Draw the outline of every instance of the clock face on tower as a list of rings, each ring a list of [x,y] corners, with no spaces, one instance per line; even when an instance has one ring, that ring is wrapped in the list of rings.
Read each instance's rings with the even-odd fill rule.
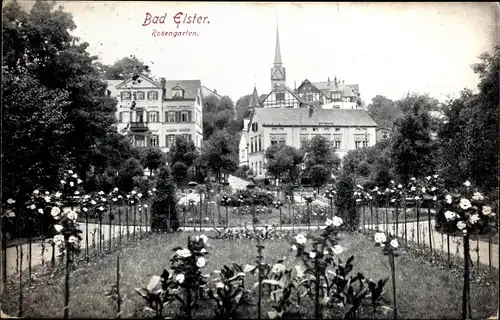
[[[272,80],[284,80],[285,77],[284,73],[284,69],[282,68],[273,68],[272,73]]]

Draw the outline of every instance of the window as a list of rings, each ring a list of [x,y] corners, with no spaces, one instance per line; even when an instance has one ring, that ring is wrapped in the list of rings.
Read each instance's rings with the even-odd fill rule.
[[[119,122],[122,123],[124,122],[123,116],[124,112],[120,112],[119,115]]]
[[[250,142],[251,146],[251,153],[255,152],[254,151],[254,147],[253,138],[251,138],[251,144]]]
[[[324,127],[324,131],[329,131],[330,128],[326,127],[325,129]]]
[[[367,142],[366,140],[362,142],[363,147],[368,147],[368,140]]]
[[[145,100],[145,93],[141,91],[137,91],[139,92],[134,92],[134,100]]]
[[[124,100],[131,100],[131,92],[129,91],[125,91],[121,92],[121,98],[122,102]]]
[[[137,122],[144,122],[144,111],[142,110],[137,110],[135,114],[136,123]]]
[[[156,91],[149,91],[148,94],[148,100],[158,100],[158,92]]]
[[[318,128],[313,128],[313,130],[312,128],[313,132],[317,132],[318,130]]]
[[[184,97],[184,92],[183,90],[179,88],[176,88],[172,90],[172,98],[177,99],[183,99]]]
[[[167,141],[167,147],[172,147],[175,143],[175,135],[167,135],[166,139]]]
[[[182,111],[181,114],[181,122],[188,122],[189,120],[188,112],[186,111]]]
[[[382,136],[384,138],[382,139],[387,139],[388,138],[388,134],[384,132]]]
[[[283,92],[279,93],[276,93],[276,101],[284,101],[285,99],[285,93]]]
[[[145,136],[135,136],[135,146],[140,147],[145,147]]]
[[[165,122],[176,122],[176,112],[170,111],[171,112],[166,112],[167,115],[166,116],[167,121]]]
[[[183,139],[185,139],[187,141],[191,141],[191,134],[184,134],[182,135]]]
[[[285,143],[285,141],[279,141],[279,144],[284,145]]]
[[[301,131],[307,131],[307,128],[301,128]]]
[[[262,163],[263,162],[259,161],[259,174],[262,174]]]
[[[276,145],[278,142],[279,141],[273,140],[271,141],[271,145]]]
[[[149,137],[149,146],[153,147],[157,147],[158,145],[159,137],[157,135],[153,135]]]
[[[336,133],[337,132],[340,132],[340,128],[335,128]]]
[[[159,112],[155,111],[150,111],[152,112],[148,112],[149,122],[156,123],[154,122],[158,122],[159,114]]]
[[[355,148],[358,149],[361,147],[361,141],[355,141]]]
[[[336,149],[340,149],[341,143],[341,141],[339,140],[335,140],[334,143],[334,148]]]
[[[258,145],[258,150],[261,151],[262,150],[262,146],[261,141],[262,140],[261,136],[259,136]]]

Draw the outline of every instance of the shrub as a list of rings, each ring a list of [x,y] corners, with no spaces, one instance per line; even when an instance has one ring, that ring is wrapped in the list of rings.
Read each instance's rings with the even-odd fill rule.
[[[151,229],[156,232],[161,231],[169,231],[169,229],[175,231],[179,228],[179,224],[176,207],[175,186],[168,168],[166,167],[161,167],[157,177],[156,195],[155,194],[152,206],[152,214]]]

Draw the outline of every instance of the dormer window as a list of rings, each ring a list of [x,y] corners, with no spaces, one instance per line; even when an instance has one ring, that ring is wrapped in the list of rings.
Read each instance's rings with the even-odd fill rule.
[[[183,89],[179,87],[176,87],[172,89],[172,98],[175,99],[183,99],[184,97],[184,91]]]
[[[121,98],[122,102],[124,100],[131,100],[131,92],[129,91],[125,91],[121,92]]]

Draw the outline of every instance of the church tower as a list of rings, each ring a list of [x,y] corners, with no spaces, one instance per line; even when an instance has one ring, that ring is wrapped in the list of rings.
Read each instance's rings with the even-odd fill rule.
[[[279,34],[278,27],[277,25],[276,34],[276,42],[275,53],[274,66],[271,70],[271,90],[274,90],[276,86],[281,85],[285,85],[286,87],[286,76],[285,69],[282,65],[281,53],[280,49]]]

